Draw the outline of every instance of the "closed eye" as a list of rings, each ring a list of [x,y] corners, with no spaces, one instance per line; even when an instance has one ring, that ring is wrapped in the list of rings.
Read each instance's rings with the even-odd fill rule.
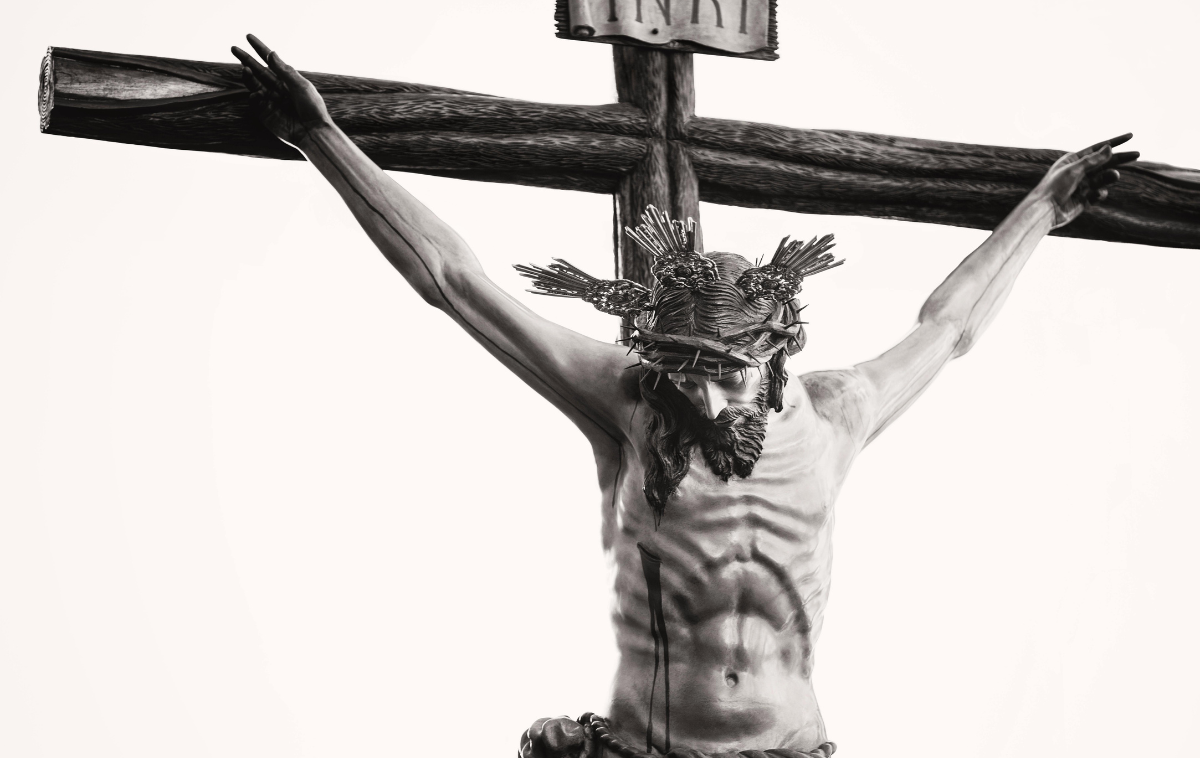
[[[669,376],[670,380],[680,389],[693,389],[697,387],[697,384],[688,376],[690,375],[679,373],[681,374],[674,374]]]

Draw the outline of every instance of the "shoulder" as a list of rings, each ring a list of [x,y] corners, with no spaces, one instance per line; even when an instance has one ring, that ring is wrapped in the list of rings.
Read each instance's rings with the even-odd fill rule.
[[[841,369],[806,373],[799,377],[800,381],[817,412],[823,415],[833,407],[860,399],[865,399],[869,393],[869,382],[861,373],[853,369]]]
[[[856,437],[865,429],[867,410],[872,392],[870,381],[860,372],[854,369],[811,372],[800,376],[798,383],[806,395],[816,415]]]

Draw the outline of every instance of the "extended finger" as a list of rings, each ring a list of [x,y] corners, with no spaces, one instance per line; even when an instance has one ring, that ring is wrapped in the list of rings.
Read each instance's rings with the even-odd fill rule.
[[[1127,142],[1132,139],[1133,135],[1132,133],[1126,133],[1108,141],[1109,146],[1114,148]]]
[[[277,79],[275,74],[258,62],[254,57],[234,45],[231,49],[232,53],[239,59],[250,73],[262,84],[277,84]]]
[[[1105,146],[1115,147],[1125,143],[1132,139],[1132,133],[1128,133],[1106,140],[1097,143],[1080,152],[1086,153],[1095,151]]]
[[[284,62],[277,52],[272,50],[253,34],[248,34],[247,39],[263,59],[271,70],[281,78],[286,79],[292,78],[295,74],[294,69]]]
[[[272,52],[272,50],[253,34],[247,34],[246,36],[247,40],[258,54],[264,61],[268,60]]]
[[[1128,152],[1115,153],[1110,161],[1110,165],[1119,165],[1135,161],[1140,158],[1140,152],[1136,151],[1126,151]]]

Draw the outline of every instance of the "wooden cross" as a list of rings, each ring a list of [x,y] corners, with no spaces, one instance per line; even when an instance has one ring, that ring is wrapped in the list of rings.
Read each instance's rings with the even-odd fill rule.
[[[858,215],[991,229],[1037,182],[1061,151],[972,145],[843,131],[809,130],[696,116],[692,53],[614,44],[613,55],[619,103],[597,106],[540,104],[425,85],[304,72],[323,95],[334,120],[381,168],[443,176],[611,194],[614,198],[614,240],[618,276],[650,284],[649,260],[621,233],[651,203],[679,218],[699,218],[699,201],[809,213]],[[294,160],[302,154],[268,134],[250,115],[240,65],[51,48],[42,64],[39,102],[42,132],[126,143]],[[1123,178],[1107,200],[1055,234],[1172,247],[1200,248],[1200,171],[1138,161],[1122,168]]]

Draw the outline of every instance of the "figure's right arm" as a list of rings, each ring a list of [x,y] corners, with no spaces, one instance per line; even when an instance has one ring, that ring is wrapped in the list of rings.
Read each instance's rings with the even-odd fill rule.
[[[458,235],[361,152],[329,118],[321,98],[310,83],[252,36],[249,41],[268,62],[268,69],[235,47],[235,53],[243,62],[254,108],[266,126],[282,139],[296,145],[333,185],[377,247],[427,302],[445,312],[498,359],[570,417],[595,442],[598,433],[618,443],[626,436],[626,424],[636,398],[636,377],[623,369],[628,362],[623,348],[593,340],[541,318],[509,296],[487,277],[475,255]],[[431,362],[448,359],[438,353],[437,340],[425,340]]]

